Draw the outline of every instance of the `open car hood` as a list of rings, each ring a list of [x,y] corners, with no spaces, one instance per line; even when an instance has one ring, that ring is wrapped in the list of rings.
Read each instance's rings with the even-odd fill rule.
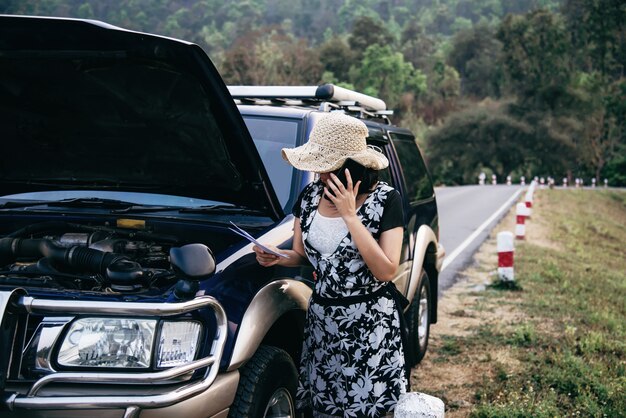
[[[74,190],[89,189],[159,193],[226,202],[259,210],[274,218],[280,217],[282,211],[245,124],[220,76],[206,54],[196,45],[178,40],[125,30],[98,21],[0,15],[0,140],[3,157],[0,161],[0,195],[47,190]]]

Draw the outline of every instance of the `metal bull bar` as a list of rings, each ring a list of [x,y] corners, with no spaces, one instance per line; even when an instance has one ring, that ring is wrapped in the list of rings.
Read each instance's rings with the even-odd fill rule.
[[[129,315],[171,316],[185,313],[202,308],[212,308],[216,319],[216,334],[208,356],[184,365],[152,373],[72,372],[62,372],[46,375],[35,382],[26,395],[12,394],[6,398],[5,404],[10,410],[23,409],[35,409],[39,410],[52,409],[125,409],[124,417],[129,418],[136,417],[142,409],[165,407],[189,398],[208,389],[216,378],[227,335],[227,319],[223,308],[213,297],[203,296],[187,301],[176,303],[97,302],[92,300],[87,306],[84,301],[38,299],[26,296],[19,296],[16,305],[30,313],[43,313]],[[138,396],[38,396],[39,391],[48,384],[55,382],[87,384],[157,384],[205,367],[207,371],[202,379],[179,387],[169,392],[156,395]],[[11,297],[15,298],[14,292],[0,292],[0,322]]]

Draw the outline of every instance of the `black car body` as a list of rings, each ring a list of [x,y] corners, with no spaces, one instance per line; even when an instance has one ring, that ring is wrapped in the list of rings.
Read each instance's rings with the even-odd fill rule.
[[[0,15],[0,264],[0,387],[2,416],[82,416],[115,417],[284,415],[291,412],[294,375],[302,339],[302,327],[313,280],[311,268],[263,268],[257,264],[249,242],[230,231],[231,221],[261,241],[284,247],[291,246],[293,219],[291,207],[301,189],[313,179],[312,174],[297,172],[280,160],[279,148],[303,144],[320,111],[309,106],[237,105],[207,56],[198,46],[178,40],[124,30],[97,21]],[[431,183],[411,132],[375,119],[364,119],[371,132],[370,142],[382,148],[392,163],[383,176],[404,195],[407,223],[402,264],[396,283],[413,302],[406,313],[415,338],[410,350],[416,363],[425,353],[429,324],[436,321],[437,276],[444,253],[438,242],[437,208]],[[254,384],[262,376],[278,375],[271,386]]]

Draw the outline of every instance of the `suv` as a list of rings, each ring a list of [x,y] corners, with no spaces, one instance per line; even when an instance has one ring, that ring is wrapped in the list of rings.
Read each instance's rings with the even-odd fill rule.
[[[208,57],[198,46],[182,41],[121,29],[97,21],[0,15],[0,114],[3,158],[0,162],[0,353],[0,413],[3,417],[32,416],[163,417],[292,416],[305,313],[313,284],[312,268],[263,268],[256,263],[251,243],[232,231],[232,222],[262,242],[289,248],[293,236],[291,208],[301,189],[313,179],[312,174],[296,171],[280,159],[280,148],[301,145],[322,112],[343,111],[363,119],[370,131],[370,143],[381,148],[392,164],[381,176],[400,191],[404,199],[406,223],[402,261],[395,283],[411,302],[405,313],[410,333],[407,355],[412,366],[425,355],[430,324],[436,322],[438,274],[444,253],[438,242],[437,206],[431,182],[412,133],[389,123],[383,101],[332,86],[290,88],[232,87],[230,94]]]

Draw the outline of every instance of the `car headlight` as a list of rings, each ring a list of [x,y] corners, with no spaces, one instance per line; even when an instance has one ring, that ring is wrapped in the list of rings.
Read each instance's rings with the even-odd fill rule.
[[[57,357],[59,365],[69,367],[146,368],[151,367],[158,321],[149,319],[119,318],[82,318],[73,322],[65,336]],[[161,331],[158,343],[156,365],[161,368],[172,367],[188,363],[194,360],[202,328],[201,324],[195,321],[165,321],[160,324]]]
[[[72,323],[68,331],[58,354],[58,363],[63,366],[102,367],[122,367],[145,368],[150,367],[151,354],[157,321],[153,320],[122,318],[83,318]]]
[[[177,366],[188,363],[194,360],[196,354],[198,343],[202,329],[200,323],[190,321],[162,322],[158,352],[157,363],[157,367],[161,368]]]

